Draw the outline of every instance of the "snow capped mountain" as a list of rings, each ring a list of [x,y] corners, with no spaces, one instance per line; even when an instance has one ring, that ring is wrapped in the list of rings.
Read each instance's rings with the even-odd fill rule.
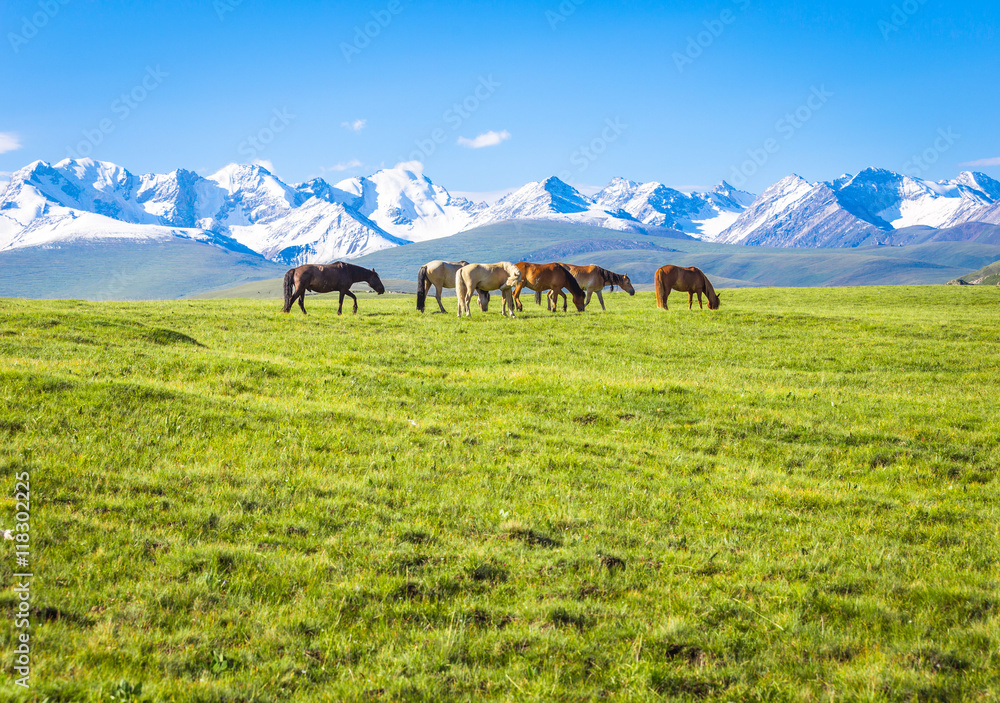
[[[15,173],[0,197],[0,250],[46,244],[64,240],[113,238],[139,240],[176,237],[188,238],[239,251],[252,251],[277,262],[293,264],[357,256],[408,242],[390,234],[343,202],[353,197],[318,179],[292,188],[261,167],[233,164],[206,178],[180,169],[169,174],[136,176],[116,165],[87,159],[66,160],[53,165],[38,161]]]
[[[981,173],[964,172],[954,181],[933,182],[907,176],[882,169],[866,169],[855,176],[845,175],[833,181],[812,184],[797,176],[786,177],[766,190],[717,240],[726,243],[802,247],[839,247],[883,243],[891,238],[887,235],[895,230],[919,225],[943,229],[969,222],[989,222],[990,212],[1000,197],[1000,183]]]
[[[711,191],[685,193],[656,182],[640,183],[617,177],[591,198],[557,178],[530,183],[489,205],[454,196],[425,176],[419,163],[409,163],[331,185],[321,178],[289,186],[260,165],[232,164],[207,177],[180,168],[168,174],[135,175],[114,164],[87,159],[65,160],[52,165],[38,160],[13,174],[0,193],[0,251],[80,240],[192,240],[242,253],[253,253],[286,265],[357,257],[386,248],[447,236],[487,224],[526,219],[559,221],[637,233],[663,228],[722,243],[792,247],[844,247],[907,241],[914,225],[962,233],[961,225],[978,222],[1000,224],[1000,182],[981,173],[965,172],[950,181],[932,182],[880,169],[868,169],[827,182],[811,183],[795,175],[786,177],[756,197],[724,182]]]
[[[381,170],[370,176],[347,179],[337,184],[336,189],[347,196],[341,202],[377,224],[382,230],[400,238],[416,241],[423,241],[450,235],[466,229],[475,216],[486,208],[485,203],[473,203],[465,198],[453,197],[443,188],[432,183],[422,172],[422,166],[417,162],[399,164],[396,168]]]
[[[878,231],[878,227],[859,219],[840,205],[832,188],[826,184],[813,185],[793,174],[770,186],[716,241],[726,243],[760,246],[789,246],[812,247],[841,246],[846,232],[858,239],[849,242],[846,246],[855,246]]]
[[[700,239],[713,240],[724,230],[735,222],[737,218],[755,199],[755,195],[735,189],[724,181],[711,192],[687,194],[655,182],[641,184],[621,178],[615,178],[602,190],[594,196],[594,201],[599,205],[614,211],[622,211],[644,224],[673,228]]]
[[[476,227],[503,221],[526,219],[540,219],[575,223],[629,232],[644,232],[650,227],[663,227],[659,221],[652,219],[648,222],[641,221],[624,209],[610,197],[603,201],[589,198],[556,177],[551,177],[543,182],[533,182],[504,197],[475,217],[469,227]],[[622,185],[632,183],[617,178],[609,187],[620,189],[627,187]]]

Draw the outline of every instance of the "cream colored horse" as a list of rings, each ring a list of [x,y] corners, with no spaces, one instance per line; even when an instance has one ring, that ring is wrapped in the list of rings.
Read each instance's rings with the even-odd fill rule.
[[[500,262],[492,264],[469,264],[461,268],[456,275],[456,291],[458,299],[458,316],[471,316],[469,305],[474,290],[480,293],[481,308],[485,311],[482,302],[482,294],[490,291],[500,289],[504,300],[502,313],[506,316],[509,309],[512,318],[515,312],[512,290],[521,280],[522,273],[515,265],[509,262]]]
[[[427,263],[419,269],[417,284],[417,310],[424,313],[426,298],[431,286],[435,286],[436,290],[435,296],[441,312],[446,313],[441,299],[443,288],[456,288],[455,280],[458,270],[470,262],[465,261],[451,262],[436,260]]]

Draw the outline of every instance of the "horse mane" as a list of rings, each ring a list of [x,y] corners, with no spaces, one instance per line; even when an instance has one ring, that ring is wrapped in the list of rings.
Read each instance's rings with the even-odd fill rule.
[[[705,273],[696,267],[690,267],[695,270],[699,274],[700,274],[703,280],[708,294],[713,295],[717,297],[717,293],[715,292],[714,287]]]
[[[624,280],[624,275],[616,273],[602,267],[597,267],[600,271],[603,279],[604,285],[613,287],[617,286],[621,288]]]
[[[585,292],[567,267],[560,263],[555,264],[563,269],[567,273],[565,287],[569,289],[573,296],[577,297],[585,295]]]

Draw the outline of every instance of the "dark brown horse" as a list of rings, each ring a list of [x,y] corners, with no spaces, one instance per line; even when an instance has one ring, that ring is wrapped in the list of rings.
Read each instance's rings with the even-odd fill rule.
[[[345,295],[354,299],[353,312],[358,310],[357,297],[349,290],[354,283],[365,282],[380,295],[384,293],[385,289],[376,271],[345,262],[335,262],[327,265],[311,264],[303,265],[287,271],[284,278],[284,307],[283,312],[288,313],[297,297],[300,308],[305,315],[304,299],[306,291],[321,293],[336,291],[340,292],[338,311],[338,315],[342,314],[342,308]]]
[[[610,285],[612,292],[616,285],[633,297],[636,292],[627,274],[620,274],[595,265],[578,266],[559,262],[570,272],[586,293],[586,305],[590,304],[593,294],[596,293],[602,309],[606,311],[601,290]],[[558,302],[558,294],[554,292],[549,294],[548,306],[554,310]],[[563,309],[565,312],[567,305],[566,297],[563,293]],[[540,304],[541,300],[540,294],[536,293],[536,303]]]
[[[699,269],[695,267],[682,268],[672,265],[665,265],[655,272],[655,289],[658,308],[667,309],[667,300],[671,290],[689,293],[689,309],[693,308],[693,296],[697,294],[700,308],[702,308],[702,294],[707,295],[709,310],[717,310],[720,304],[719,297],[705,274]]]
[[[514,265],[521,271],[522,277],[515,289],[513,295],[514,301],[518,311],[522,311],[522,307],[519,296],[521,291],[525,287],[539,294],[543,291],[550,290],[555,294],[561,294],[565,297],[564,289],[569,289],[577,310],[581,312],[585,310],[585,292],[566,267],[559,263],[537,264],[525,262],[520,262]]]

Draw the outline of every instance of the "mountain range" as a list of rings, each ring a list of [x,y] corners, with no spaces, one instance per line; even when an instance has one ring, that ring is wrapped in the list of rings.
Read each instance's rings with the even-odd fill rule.
[[[14,173],[0,195],[0,252],[29,247],[57,247],[68,242],[188,241],[261,257],[284,266],[357,257],[405,244],[439,238],[491,224],[523,220],[547,220],[635,233],[753,246],[802,247],[848,247],[928,241],[937,230],[950,237],[975,238],[980,230],[968,223],[1000,223],[1000,182],[981,173],[965,172],[953,181],[934,182],[871,168],[827,182],[812,183],[792,174],[755,196],[723,182],[712,191],[685,193],[656,182],[640,183],[617,177],[590,198],[557,178],[529,183],[490,205],[454,196],[425,176],[416,162],[331,184],[319,178],[295,185],[286,184],[260,165],[231,165],[207,177],[181,168],[168,174],[134,175],[119,165],[87,159],[65,160],[52,165],[39,160]]]

